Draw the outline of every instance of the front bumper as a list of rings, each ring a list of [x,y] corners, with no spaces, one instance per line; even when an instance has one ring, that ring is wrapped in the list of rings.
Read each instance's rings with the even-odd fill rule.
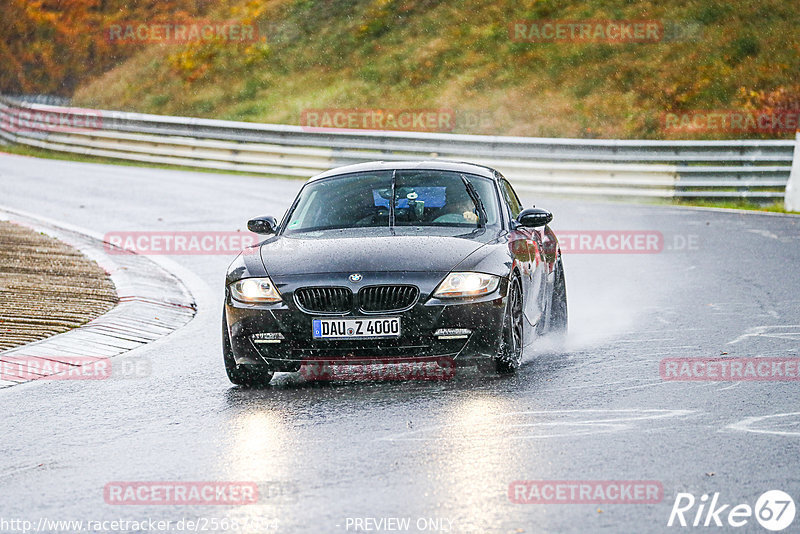
[[[453,359],[457,365],[468,365],[476,360],[496,354],[501,339],[503,318],[506,305],[507,281],[503,279],[498,289],[491,295],[466,301],[448,301],[430,298],[424,293],[415,305],[405,312],[378,314],[382,317],[401,317],[401,334],[398,338],[382,339],[319,340],[312,337],[312,320],[318,318],[333,318],[376,317],[375,314],[361,314],[355,311],[344,315],[311,314],[300,310],[288,293],[283,293],[283,302],[272,305],[245,304],[234,300],[226,289],[226,316],[232,351],[237,365],[265,365],[274,371],[298,371],[304,362],[348,362],[423,360]],[[439,329],[465,329],[470,331],[467,338],[445,339],[434,335]],[[265,333],[280,334],[282,339],[263,339]]]

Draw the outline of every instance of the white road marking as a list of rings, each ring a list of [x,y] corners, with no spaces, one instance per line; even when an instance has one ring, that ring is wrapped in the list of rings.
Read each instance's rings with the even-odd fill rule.
[[[758,229],[747,229],[748,232],[763,236],[768,238],[775,239],[779,239],[777,235],[766,230]]]
[[[644,338],[642,339],[628,339],[618,340],[618,343],[639,343],[643,342],[664,341],[671,341],[675,338]]]
[[[616,388],[616,391],[624,391],[629,390],[640,389],[650,387],[667,384],[669,382],[662,380],[657,380],[649,383],[621,388]]]
[[[747,329],[746,333],[741,335],[732,341],[727,344],[732,345],[751,337],[763,337],[789,340],[794,341],[800,341],[800,325],[767,325],[765,326],[760,326]],[[784,332],[779,330],[789,330]]]
[[[684,417],[696,413],[694,410],[628,409],[577,409],[573,410],[553,410],[517,411],[483,417],[479,421],[468,426],[459,423],[433,426],[376,438],[380,441],[434,441],[453,438],[452,434],[426,436],[422,434],[445,433],[450,429],[465,433],[459,439],[468,440],[484,440],[492,437],[510,439],[546,439],[582,435],[625,431],[635,428],[633,422],[651,421],[668,418]],[[531,417],[541,419],[533,422],[511,423],[503,423],[498,420],[511,417]],[[537,432],[512,435],[495,432],[499,429],[505,430],[518,429],[545,430],[545,433]],[[574,416],[578,419],[562,420],[540,420],[548,418],[568,418]],[[549,432],[552,428],[557,432]]]
[[[728,429],[745,432],[774,435],[789,436],[800,436],[800,431],[788,431],[777,428],[752,428],[756,424],[767,420],[779,418],[794,417],[798,418],[798,421],[790,421],[784,424],[789,424],[795,426],[800,422],[800,412],[793,412],[791,413],[778,414],[763,416],[749,417],[738,422],[727,426]]]

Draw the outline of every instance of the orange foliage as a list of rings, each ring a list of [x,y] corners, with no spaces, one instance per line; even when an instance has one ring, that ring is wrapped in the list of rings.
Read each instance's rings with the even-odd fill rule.
[[[749,90],[744,87],[739,88],[739,100],[743,102],[743,106],[747,109],[769,112],[786,111],[796,111],[800,110],[800,85],[787,86],[789,87],[782,86],[770,91],[763,91]]]
[[[0,93],[36,93],[69,95],[81,80],[101,74],[129,57],[142,46],[129,43],[112,43],[107,38],[108,27],[115,22],[130,21],[154,23],[167,20],[179,20],[202,16],[213,3],[208,0],[4,0],[0,5]]]

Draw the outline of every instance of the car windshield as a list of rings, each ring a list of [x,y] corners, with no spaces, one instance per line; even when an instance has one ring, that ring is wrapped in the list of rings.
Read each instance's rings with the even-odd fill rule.
[[[287,217],[284,233],[289,233],[346,228],[396,226],[445,226],[472,228],[499,224],[497,197],[493,182],[483,177],[450,171],[426,170],[400,170],[357,173],[323,179],[306,185],[301,192],[297,202]]]

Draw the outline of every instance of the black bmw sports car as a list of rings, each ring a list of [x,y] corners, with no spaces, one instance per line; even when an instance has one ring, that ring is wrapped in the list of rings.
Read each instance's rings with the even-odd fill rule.
[[[495,169],[467,163],[428,161],[420,162],[375,162],[332,169],[308,180],[280,223],[270,215],[249,220],[248,229],[270,237],[237,257],[227,270],[223,322],[223,354],[227,373],[232,383],[254,385],[268,383],[276,371],[295,371],[314,362],[383,361],[450,358],[456,365],[487,365],[499,373],[513,372],[520,364],[524,347],[544,333],[567,331],[567,304],[564,274],[558,240],[548,225],[553,214],[540,208],[525,209],[508,181]]]

